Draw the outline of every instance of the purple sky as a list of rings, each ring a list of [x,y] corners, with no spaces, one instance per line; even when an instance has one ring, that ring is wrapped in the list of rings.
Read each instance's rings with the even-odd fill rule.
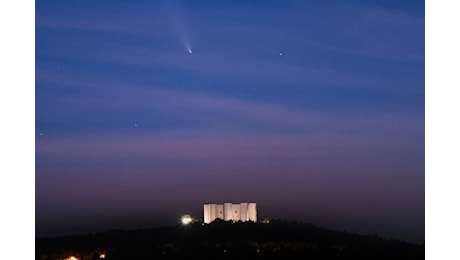
[[[36,6],[36,236],[45,236],[102,231],[111,228],[136,228],[175,224],[184,212],[202,219],[202,203],[257,202],[259,218],[285,218],[310,222],[327,227],[424,243],[425,118],[424,1],[418,1],[295,1],[163,1],[155,2],[91,1],[37,1]]]

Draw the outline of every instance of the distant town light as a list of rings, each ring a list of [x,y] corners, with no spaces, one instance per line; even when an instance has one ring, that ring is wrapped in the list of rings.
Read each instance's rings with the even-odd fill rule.
[[[107,256],[103,253],[101,254],[100,254],[99,258],[102,259],[103,259]]]
[[[70,256],[70,257],[63,259],[66,260],[80,260],[78,258],[74,256]]]
[[[192,219],[190,215],[185,215],[183,216],[182,216],[181,220],[182,224],[187,225],[191,223],[192,221]]]

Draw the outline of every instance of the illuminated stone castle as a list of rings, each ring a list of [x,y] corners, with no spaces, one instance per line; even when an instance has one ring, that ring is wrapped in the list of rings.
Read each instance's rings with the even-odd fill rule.
[[[204,223],[209,223],[217,219],[221,219],[227,221],[250,221],[257,222],[257,212],[256,203],[241,203],[239,204],[225,203],[223,204],[204,204]]]

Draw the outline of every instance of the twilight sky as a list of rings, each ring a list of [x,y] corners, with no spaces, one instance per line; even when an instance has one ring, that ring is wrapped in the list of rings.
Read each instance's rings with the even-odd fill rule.
[[[286,218],[310,222],[327,227],[424,243],[425,133],[424,129],[425,63],[424,1],[194,1],[164,0],[157,1],[36,1],[36,115],[36,236],[44,236],[103,231],[110,228],[132,228],[176,224],[181,214],[188,213],[202,219],[202,203],[257,202],[259,218]]]

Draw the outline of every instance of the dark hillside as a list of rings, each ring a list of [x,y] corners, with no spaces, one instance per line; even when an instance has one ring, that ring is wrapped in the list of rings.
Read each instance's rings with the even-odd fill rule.
[[[194,223],[186,226],[182,225],[153,229],[146,229],[130,231],[113,230],[98,234],[36,239],[36,259],[64,259],[70,256],[74,256],[78,259],[98,259],[102,256],[106,259],[235,259],[424,259],[424,246],[411,244],[400,241],[387,240],[374,236],[364,236],[346,232],[339,232],[321,228],[311,224],[281,221],[273,221],[268,224],[256,223],[233,223],[217,221],[210,224]]]

